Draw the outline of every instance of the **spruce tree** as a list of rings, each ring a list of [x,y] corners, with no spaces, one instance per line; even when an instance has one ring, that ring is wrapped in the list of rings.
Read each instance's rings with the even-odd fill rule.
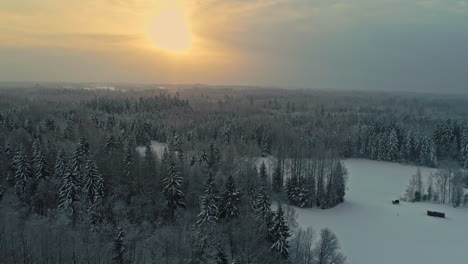
[[[335,199],[336,203],[340,203],[344,202],[345,193],[346,189],[346,171],[341,162],[338,162],[336,166],[334,174],[335,174],[334,181],[334,191],[336,196]]]
[[[32,179],[30,164],[26,156],[26,154],[22,147],[15,156],[14,159],[15,172],[14,177],[14,188],[17,195],[22,202],[27,202],[30,197],[31,193],[31,189],[33,182],[33,177]]]
[[[116,237],[114,238],[113,243],[113,256],[112,260],[114,264],[125,264],[126,262],[126,247],[124,241],[124,233],[121,228],[118,228],[118,233]]]
[[[221,242],[218,242],[216,250],[217,250],[215,258],[216,258],[215,261],[216,264],[228,264],[228,258],[223,246]]]
[[[70,216],[75,217],[77,212],[76,203],[79,199],[79,194],[78,179],[76,178],[76,174],[73,173],[71,168],[72,166],[70,164],[63,175],[61,186],[59,192],[59,207],[66,211]]]
[[[163,185],[162,192],[165,199],[165,204],[166,208],[169,212],[170,219],[174,221],[175,215],[175,211],[179,208],[185,208],[185,195],[182,190],[182,184],[183,178],[179,174],[177,170],[176,166],[172,158],[170,161],[170,165],[168,169],[167,177],[162,180]]]
[[[83,175],[82,183],[83,187],[82,191],[87,204],[90,209],[96,206],[96,204],[103,200],[104,193],[104,181],[102,177],[99,173],[96,165],[93,159],[89,157],[86,163],[86,166]]]
[[[390,161],[396,161],[398,160],[399,152],[399,143],[396,130],[394,129],[392,129],[389,134],[387,142],[387,146],[386,150],[388,154],[387,155],[386,159]]]
[[[125,155],[124,158],[124,169],[123,174],[124,182],[128,182],[131,181],[133,168],[134,161],[133,157],[134,151],[130,145],[128,145],[126,149]]]
[[[207,223],[214,223],[218,222],[219,214],[218,201],[219,203],[219,197],[217,193],[217,187],[214,181],[212,173],[210,171],[208,178],[206,179],[204,196],[202,196],[201,201],[201,211],[198,215],[197,225],[201,225]]]
[[[289,254],[289,244],[288,240],[290,236],[291,236],[289,232],[289,228],[286,222],[284,212],[281,205],[279,205],[278,209],[273,218],[273,225],[271,229],[272,246],[271,247],[272,250],[278,258],[288,259]]]
[[[240,212],[239,207],[241,195],[237,188],[233,177],[231,174],[228,178],[225,188],[225,190],[222,196],[221,205],[221,217],[229,221],[229,220],[240,217]]]
[[[35,180],[38,181],[44,180],[48,175],[47,166],[46,161],[40,148],[40,144],[37,140],[33,142],[32,150],[33,148],[32,157],[32,163],[33,175]]]
[[[64,178],[64,175],[66,171],[66,163],[65,159],[66,159],[64,151],[59,151],[56,158],[55,162],[54,171],[53,177],[56,179],[60,179]]]
[[[262,183],[267,183],[268,181],[267,169],[264,161],[262,161],[259,171],[260,181],[261,179]]]
[[[271,210],[271,202],[269,194],[266,186],[262,186],[260,190],[259,194],[258,194],[254,203],[254,211],[258,225],[259,230],[263,238],[264,238],[268,241],[272,241],[271,240],[270,230],[272,225],[272,220],[273,214]]]
[[[283,188],[283,177],[281,169],[280,161],[278,161],[278,163],[273,174],[272,179],[272,188],[273,192],[278,193],[282,192]]]

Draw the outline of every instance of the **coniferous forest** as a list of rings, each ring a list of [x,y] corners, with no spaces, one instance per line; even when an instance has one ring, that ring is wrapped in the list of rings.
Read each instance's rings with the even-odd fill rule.
[[[329,229],[318,230],[298,228],[294,208],[319,208],[325,210],[336,206],[346,200],[348,174],[342,160],[346,158],[363,158],[419,165],[437,168],[449,162],[459,169],[468,168],[468,126],[466,105],[468,98],[445,96],[363,92],[335,92],[238,87],[213,87],[190,85],[161,87],[121,85],[118,89],[83,89],[78,86],[66,89],[56,85],[46,87],[0,88],[0,263],[7,263],[261,263],[346,263],[346,258],[340,251],[339,238]],[[421,200],[425,194],[415,176],[408,195],[411,200]],[[454,189],[460,190],[467,182],[467,178],[460,175]],[[460,192],[455,202],[462,204]]]

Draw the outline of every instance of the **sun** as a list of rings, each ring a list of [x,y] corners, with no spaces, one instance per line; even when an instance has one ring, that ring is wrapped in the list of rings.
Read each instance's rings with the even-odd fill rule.
[[[187,20],[185,18],[181,9],[180,8],[172,7],[164,10],[155,18],[150,27],[150,35],[153,40],[156,47],[167,51],[181,53],[190,50],[192,43],[192,37]]]

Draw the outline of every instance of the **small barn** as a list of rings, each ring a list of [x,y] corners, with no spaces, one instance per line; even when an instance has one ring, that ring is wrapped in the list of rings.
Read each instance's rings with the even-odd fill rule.
[[[444,218],[445,218],[445,213],[433,211],[429,211],[428,209],[427,214],[429,216],[437,217]]]

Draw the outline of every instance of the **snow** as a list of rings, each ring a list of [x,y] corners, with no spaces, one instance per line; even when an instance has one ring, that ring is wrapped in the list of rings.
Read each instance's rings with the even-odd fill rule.
[[[260,168],[263,162],[265,165],[267,174],[271,176],[276,165],[277,161],[277,160],[274,156],[270,155],[269,155],[265,157],[255,157],[254,160],[254,164],[258,171]]]
[[[164,150],[167,146],[167,144],[156,141],[151,141],[151,148],[154,154],[160,159],[162,158],[164,151]],[[137,146],[136,150],[141,156],[145,156],[145,152],[146,146]]]
[[[343,253],[347,256],[350,263],[367,264],[423,263],[428,264],[453,263],[467,263],[468,237],[468,208],[454,208],[448,205],[424,203],[411,203],[400,201],[400,205],[392,205],[391,200],[398,199],[403,195],[410,178],[416,171],[417,167],[386,162],[373,161],[358,159],[350,159],[345,161],[349,176],[345,202],[332,209],[323,210],[314,208],[310,209],[295,208],[298,215],[298,225],[304,228],[310,226],[317,231],[322,228],[329,227],[337,236],[341,244]],[[445,219],[426,216],[426,210],[442,211],[447,214]],[[433,169],[421,168],[423,177],[427,177],[432,173]]]

